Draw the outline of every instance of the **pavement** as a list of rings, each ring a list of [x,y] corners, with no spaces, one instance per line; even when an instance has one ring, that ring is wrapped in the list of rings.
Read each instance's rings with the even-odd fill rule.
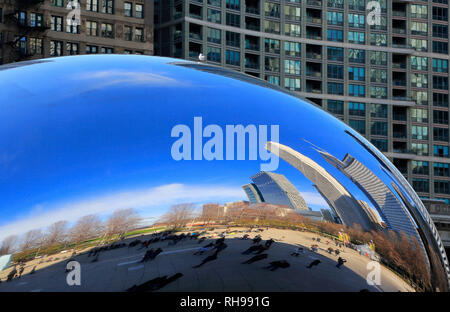
[[[340,269],[336,267],[338,257],[325,251],[329,247],[336,249],[334,242],[322,236],[320,243],[312,240],[320,235],[314,233],[270,228],[261,232],[246,233],[252,238],[259,234],[263,240],[273,238],[275,241],[267,252],[269,258],[250,264],[241,264],[254,255],[244,255],[240,253],[252,245],[252,240],[240,240],[247,228],[231,228],[235,235],[226,235],[225,243],[229,246],[218,254],[218,259],[207,263],[199,268],[191,268],[213,253],[210,251],[201,255],[193,255],[200,247],[214,241],[223,230],[217,229],[206,234],[210,237],[200,244],[195,240],[186,239],[169,246],[167,241],[151,244],[149,248],[162,248],[162,252],[152,261],[139,263],[147,249],[139,247],[127,247],[101,252],[97,262],[91,262],[95,257],[88,257],[88,250],[83,251],[73,258],[81,264],[81,285],[69,286],[66,281],[67,274],[65,270],[70,254],[52,255],[53,261],[46,262],[50,257],[34,260],[26,264],[26,268],[22,277],[6,282],[6,277],[11,269],[0,272],[0,292],[41,292],[102,291],[113,292],[124,291],[134,285],[142,283],[159,276],[183,273],[182,277],[158,291],[217,292],[245,291],[256,292],[273,291],[294,292],[302,291],[323,292],[356,292],[366,289],[372,292],[396,292],[415,291],[407,283],[386,267],[380,265],[380,285],[376,286],[368,285],[366,278],[370,271],[367,266],[371,260],[350,248],[342,247],[340,256],[348,261]],[[271,262],[285,259],[291,266],[285,269],[280,268],[273,272],[262,268]],[[304,251],[297,258],[290,255],[298,245],[304,247]],[[322,263],[310,269],[305,267],[316,258]],[[313,243],[319,246],[318,252],[313,252],[310,248]],[[137,236],[143,241],[151,235]],[[28,274],[35,265],[37,271],[33,274]],[[127,244],[136,238],[124,240]]]

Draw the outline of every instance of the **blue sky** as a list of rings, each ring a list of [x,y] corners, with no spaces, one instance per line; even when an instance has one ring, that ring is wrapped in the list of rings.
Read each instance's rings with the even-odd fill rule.
[[[223,202],[246,199],[241,186],[251,181],[250,176],[260,171],[260,161],[174,161],[170,155],[171,146],[176,139],[170,136],[172,127],[181,123],[192,127],[194,116],[202,116],[204,125],[216,124],[225,129],[225,125],[280,125],[280,142],[310,157],[342,179],[347,179],[318,155],[304,139],[310,141],[341,159],[348,153],[367,163],[373,171],[382,172],[370,155],[342,131],[349,128],[330,115],[291,96],[224,77],[168,64],[164,58],[105,56],[78,57],[58,58],[44,63],[0,71],[0,83],[7,97],[0,105],[0,239],[7,235],[45,226],[62,219],[71,221],[90,213],[107,214],[118,208],[136,208],[144,216],[155,216],[161,214],[173,203],[186,202]],[[277,173],[284,174],[300,191],[312,208],[319,209],[325,204],[306,179],[296,169],[281,160]],[[354,194],[360,194],[359,190],[348,184]]]

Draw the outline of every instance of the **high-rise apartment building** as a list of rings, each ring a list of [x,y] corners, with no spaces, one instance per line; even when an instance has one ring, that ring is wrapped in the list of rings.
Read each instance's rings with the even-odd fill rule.
[[[369,25],[367,15],[374,10],[367,8],[368,0],[155,0],[155,54],[195,60],[201,52],[206,58],[206,62],[233,69],[261,78],[281,87],[299,94],[341,119],[366,137],[391,160],[412,185],[421,198],[440,199],[450,203],[449,106],[448,0],[409,1],[405,0],[378,0],[380,11],[379,23]]]
[[[113,53],[146,54],[153,54],[153,1],[137,0],[0,0],[0,64],[26,60],[50,57],[82,54]]]

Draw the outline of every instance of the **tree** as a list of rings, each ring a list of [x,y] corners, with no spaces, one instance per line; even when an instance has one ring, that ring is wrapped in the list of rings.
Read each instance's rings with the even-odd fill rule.
[[[66,221],[59,221],[54,223],[48,227],[47,232],[45,239],[45,243],[48,245],[52,245],[54,244],[61,243],[66,239],[67,235],[67,226],[68,222]]]
[[[131,208],[127,209],[120,209],[113,212],[113,213],[106,223],[106,236],[110,237],[115,234],[124,234],[136,228],[140,220],[139,216],[135,210]]]
[[[34,248],[40,247],[43,242],[43,237],[42,230],[40,229],[34,229],[36,230],[31,230],[26,233],[25,233],[22,244],[21,250],[28,250]]]
[[[187,222],[192,219],[194,211],[194,204],[188,203],[173,205],[166,214],[162,217],[163,221],[167,223],[175,229],[180,229],[186,226]]]
[[[0,256],[13,253],[15,246],[17,242],[17,236],[15,235],[10,235],[3,239],[0,249]]]
[[[84,241],[90,238],[94,237],[99,234],[102,228],[102,224],[100,218],[96,215],[87,215],[80,218],[74,226],[70,230],[70,241],[78,243]]]

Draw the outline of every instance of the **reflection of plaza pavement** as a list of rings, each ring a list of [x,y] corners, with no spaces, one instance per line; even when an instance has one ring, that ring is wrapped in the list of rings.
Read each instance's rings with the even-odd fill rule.
[[[81,286],[68,286],[66,282],[65,264],[67,259],[58,263],[40,264],[33,275],[27,274],[35,264],[29,262],[23,276],[10,282],[4,282],[9,269],[0,273],[1,280],[0,291],[123,291],[135,284],[140,284],[156,277],[165,275],[169,276],[179,272],[185,275],[160,290],[163,291],[339,291],[359,291],[366,288],[372,291],[412,291],[412,288],[388,269],[381,267],[381,285],[377,287],[369,286],[366,281],[368,258],[349,248],[341,249],[341,257],[348,260],[340,269],[336,268],[337,257],[325,251],[328,247],[335,248],[334,241],[326,245],[327,238],[322,237],[319,243],[312,241],[316,234],[289,230],[271,229],[259,233],[263,240],[273,238],[275,242],[266,253],[269,255],[267,259],[247,265],[241,263],[253,256],[240,254],[252,244],[252,240],[239,240],[243,233],[227,236],[226,243],[228,247],[219,253],[218,259],[208,263],[198,269],[191,268],[212,252],[201,255],[193,255],[196,249],[207,244],[213,240],[206,240],[200,245],[197,241],[188,239],[169,247],[167,242],[152,243],[149,248],[162,248],[163,252],[153,260],[144,264],[138,263],[147,249],[137,250],[141,247],[125,248],[101,252],[98,262],[91,263],[93,258],[82,253],[74,259],[81,263]],[[270,262],[284,259],[290,263],[290,267],[272,272],[261,268]],[[305,251],[297,257],[290,256],[298,243],[304,247]],[[313,259],[318,259],[322,262],[317,266],[310,269],[305,268]],[[313,244],[319,244],[319,252],[312,252],[309,247]],[[254,237],[256,233],[252,232],[249,237]],[[216,230],[215,233],[220,233],[224,230]]]

